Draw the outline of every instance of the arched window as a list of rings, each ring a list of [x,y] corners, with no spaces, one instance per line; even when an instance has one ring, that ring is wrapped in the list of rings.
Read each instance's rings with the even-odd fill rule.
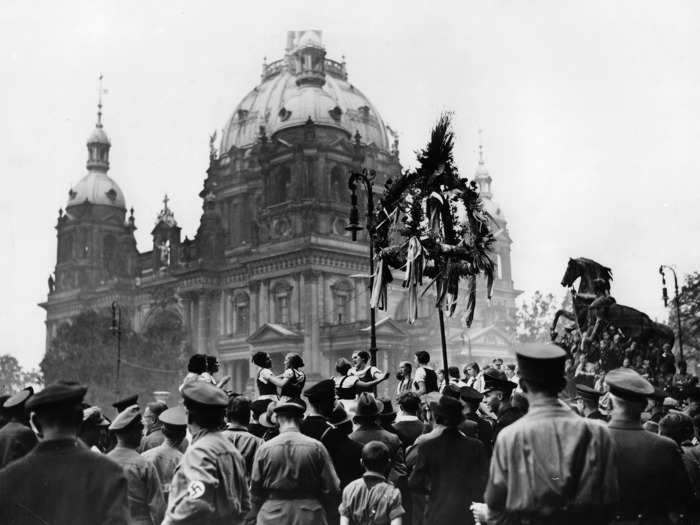
[[[351,317],[353,290],[352,284],[346,280],[341,280],[331,285],[331,289],[333,301],[333,318],[330,322],[339,324],[348,323],[352,321]]]
[[[288,201],[290,198],[291,174],[290,168],[286,166],[282,166],[270,177],[270,204],[272,205],[282,203]]]
[[[337,202],[349,202],[349,197],[350,193],[347,184],[347,182],[343,168],[337,165],[332,168],[330,176],[330,196],[332,201]]]
[[[274,306],[274,322],[280,324],[290,324],[290,308],[292,287],[287,282],[279,282],[272,288],[272,298]]]
[[[234,335],[247,335],[249,332],[249,307],[250,303],[248,294],[244,292],[239,292],[233,297],[234,331]]]

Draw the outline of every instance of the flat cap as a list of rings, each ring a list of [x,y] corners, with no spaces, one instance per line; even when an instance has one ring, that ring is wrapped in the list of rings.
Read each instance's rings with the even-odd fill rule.
[[[603,395],[603,392],[594,389],[587,385],[583,384],[576,384],[576,390],[578,395],[582,398],[597,402],[599,398]]]
[[[621,398],[633,401],[644,401],[654,393],[654,387],[644,378],[640,374],[633,370],[628,368],[617,368],[607,373],[604,380],[609,387],[611,394]]]
[[[162,412],[159,416],[159,420],[164,424],[175,426],[183,427],[187,425],[187,415],[183,407],[179,405],[168,409]]]
[[[41,391],[30,398],[26,403],[26,409],[31,410],[36,410],[44,406],[51,405],[75,403],[80,404],[84,398],[87,388],[74,382],[63,381],[59,381],[48,386]]]
[[[124,430],[137,420],[140,420],[141,413],[138,405],[131,405],[120,412],[109,427],[109,430],[116,431]]]
[[[103,416],[102,412],[99,407],[95,406],[91,406],[83,410],[83,425],[100,426],[109,426],[110,422]]]
[[[220,388],[206,381],[195,380],[187,383],[182,387],[181,395],[185,398],[194,402],[205,406],[218,407],[226,407],[229,400],[227,394]]]
[[[24,405],[27,401],[33,394],[33,390],[32,386],[27,388],[23,389],[8,398],[3,404],[3,408],[9,409],[14,408],[18,408]]]
[[[463,401],[470,402],[482,402],[484,395],[480,392],[473,388],[468,386],[460,387],[460,397]]]
[[[526,380],[547,381],[555,381],[563,378],[564,374],[565,362],[567,354],[562,348],[554,344],[542,343],[531,343],[524,344],[516,349],[516,355],[520,377]]]
[[[302,416],[306,409],[306,405],[303,400],[299,399],[290,399],[290,400],[276,404],[273,410],[275,414],[290,414]]]
[[[304,391],[304,395],[311,401],[333,400],[335,397],[335,384],[333,380],[329,379],[325,379],[308,388]]]
[[[138,395],[132,395],[117,401],[111,405],[119,412],[123,411],[126,408],[136,404],[138,399]]]

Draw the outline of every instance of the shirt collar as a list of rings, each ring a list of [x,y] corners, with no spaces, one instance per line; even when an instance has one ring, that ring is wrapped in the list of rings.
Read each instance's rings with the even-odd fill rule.
[[[226,428],[227,430],[236,431],[248,431],[248,428],[242,425],[235,423],[229,423]]]
[[[419,421],[419,418],[416,416],[408,414],[402,414],[400,413],[397,417],[395,421],[397,422],[402,421]]]
[[[363,474],[363,478],[366,479],[378,479],[381,481],[386,481],[386,477],[384,475],[374,471],[370,471],[368,470]]]
[[[618,417],[613,417],[608,424],[609,427],[612,428],[628,430],[643,430],[640,422],[622,419]]]

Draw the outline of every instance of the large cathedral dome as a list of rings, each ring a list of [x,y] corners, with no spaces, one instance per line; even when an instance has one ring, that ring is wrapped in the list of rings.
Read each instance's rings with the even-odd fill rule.
[[[345,62],[339,62],[325,58],[325,49],[321,43],[321,31],[289,32],[286,52],[284,58],[263,66],[262,81],[238,105],[224,128],[220,151],[226,154],[232,147],[249,148],[256,140],[263,128],[267,136],[272,136],[279,131],[305,124],[310,119],[317,125],[330,127],[345,131],[350,138],[359,133],[362,143],[373,144],[385,151],[389,150],[388,130],[377,110],[365,95],[347,81]]]

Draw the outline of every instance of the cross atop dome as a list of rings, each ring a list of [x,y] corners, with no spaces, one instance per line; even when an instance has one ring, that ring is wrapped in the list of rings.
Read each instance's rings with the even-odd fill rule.
[[[163,223],[166,226],[171,228],[177,225],[174,215],[173,211],[168,207],[169,197],[165,193],[163,200],[163,208],[158,214],[156,221],[156,225]]]

